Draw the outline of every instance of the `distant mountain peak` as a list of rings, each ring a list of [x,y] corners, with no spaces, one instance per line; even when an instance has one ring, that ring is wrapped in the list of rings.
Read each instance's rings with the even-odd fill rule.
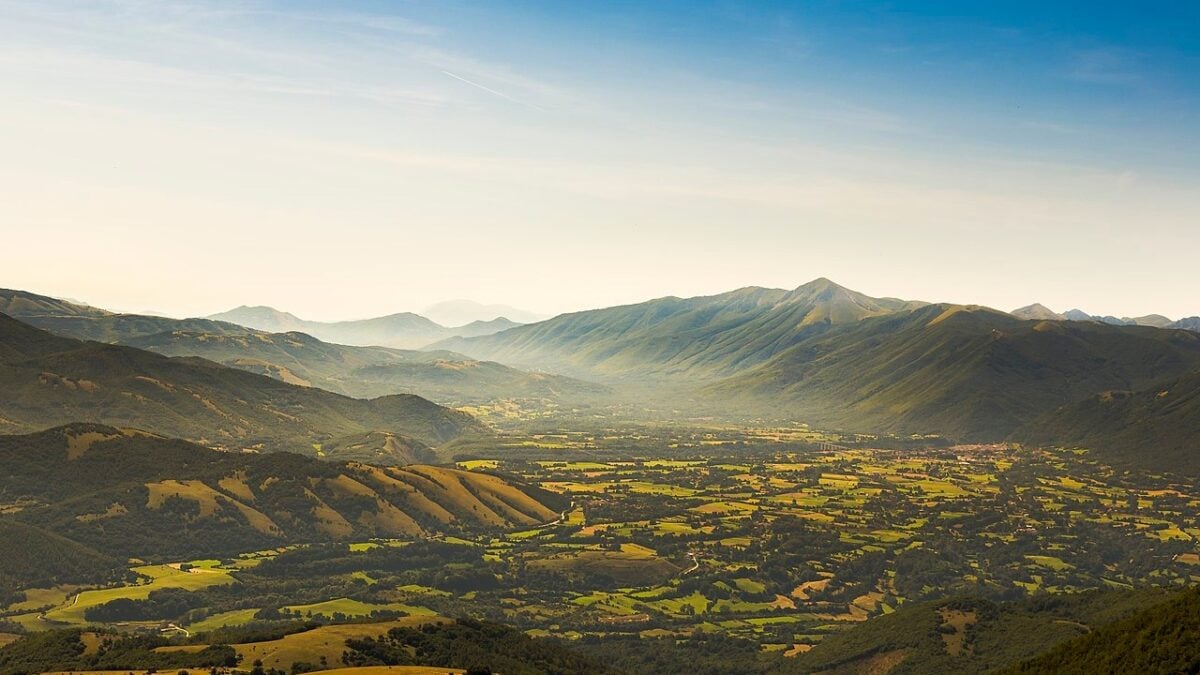
[[[241,305],[228,311],[212,315],[207,318],[220,320],[220,317],[237,315],[242,316],[270,317],[277,320],[282,319],[298,322],[304,321],[294,314],[265,305]]]
[[[485,304],[466,299],[455,299],[437,303],[424,309],[423,315],[445,326],[457,327],[504,318],[514,323],[533,323],[548,318],[540,314],[503,304]]]
[[[826,277],[819,277],[799,286],[797,290],[804,288],[816,290],[834,289],[849,290]]]
[[[827,299],[837,297],[867,297],[857,292],[840,285],[825,277],[820,277],[795,288],[787,293],[788,298],[812,298]]]
[[[1173,328],[1195,331],[1196,332],[1200,332],[1200,316],[1192,316],[1190,317],[1186,317],[1177,321],[1172,324]]]
[[[1169,318],[1160,314],[1150,314],[1145,316],[1135,317],[1130,320],[1134,323],[1143,326],[1151,326],[1161,328],[1171,327],[1174,322]]]
[[[251,306],[249,305],[241,305],[229,311],[230,312],[257,312],[284,315],[295,318],[295,315],[274,308],[270,306],[262,305]]]
[[[1013,310],[1010,314],[1019,318],[1029,320],[1063,320],[1067,318],[1065,315],[1058,313],[1039,303],[1035,303]]]
[[[208,318],[271,333],[303,333],[323,341],[337,344],[364,346],[373,345],[412,349],[422,348],[436,341],[455,336],[474,336],[492,333],[517,325],[507,320],[500,321],[493,317],[491,321],[470,323],[456,328],[449,328],[422,315],[410,312],[399,312],[383,316],[358,320],[327,322],[304,320],[290,313],[267,306],[251,306],[244,305]]]

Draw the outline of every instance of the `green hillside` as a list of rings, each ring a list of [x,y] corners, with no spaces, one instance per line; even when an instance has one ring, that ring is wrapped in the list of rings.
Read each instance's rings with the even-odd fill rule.
[[[467,433],[483,433],[483,427],[468,415],[444,408],[418,396],[398,395],[362,400],[291,384],[196,358],[170,358],[142,350],[57,337],[0,314],[0,388],[8,394],[0,400],[0,430],[13,433],[80,421],[138,427],[215,446],[311,452],[314,444],[356,433],[386,431],[407,435],[429,445],[438,445]]]
[[[0,541],[10,544],[0,548],[0,608],[15,599],[9,595],[16,589],[34,587],[48,588],[63,582],[103,582],[119,576],[124,570],[120,560],[48,531],[0,517]]]
[[[1058,409],[1018,431],[1015,438],[1031,443],[1067,445],[1089,448],[1108,461],[1139,464],[1160,470],[1195,472],[1200,470],[1200,371],[1182,377],[1161,381],[1139,391],[1107,391]]]
[[[1171,599],[1059,645],[1042,655],[1001,671],[1006,675],[1022,673],[1038,674],[1087,675],[1095,673],[1120,673],[1159,674],[1200,672],[1200,589],[1193,588]]]
[[[1079,322],[1021,320],[988,308],[933,304],[916,310],[868,319],[805,338],[763,364],[705,388],[705,394],[728,405],[771,407],[817,424],[910,433],[936,433],[958,438],[999,440],[1050,410],[1107,389],[1141,387],[1163,378],[1190,371],[1200,364],[1200,335],[1185,331]]]
[[[903,675],[988,672],[1026,659],[1159,603],[1171,596],[1162,590],[1101,591],[1000,602],[977,599],[950,599],[904,606],[893,613],[870,620],[848,630],[828,636],[812,650],[795,658],[791,672],[822,672],[841,675],[876,673]],[[1089,672],[1136,672],[1117,670],[1095,670]]]
[[[923,303],[872,298],[839,286],[826,279],[819,279],[792,290],[746,288],[719,295],[684,299],[667,297],[638,304],[562,315],[536,324],[517,327],[494,335],[468,339],[451,339],[435,345],[477,357],[580,376],[630,378],[686,376],[691,379],[725,376],[768,360],[805,336],[822,333],[831,327],[917,307]]]
[[[183,441],[129,429],[77,424],[29,435],[0,437],[0,495],[20,508],[0,522],[31,525],[112,556],[174,560],[261,549],[285,543],[415,536],[431,533],[528,526],[552,520],[563,506],[561,498],[534,487],[512,483],[491,475],[433,466],[381,467],[356,463],[326,462],[289,453],[254,454],[215,451]]]

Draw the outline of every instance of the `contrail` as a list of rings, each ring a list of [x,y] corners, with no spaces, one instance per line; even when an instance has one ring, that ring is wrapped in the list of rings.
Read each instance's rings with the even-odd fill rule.
[[[442,69],[441,73],[472,86],[519,105],[526,106],[541,112],[546,112],[543,108],[527,102],[519,100],[508,95],[448,71]]]

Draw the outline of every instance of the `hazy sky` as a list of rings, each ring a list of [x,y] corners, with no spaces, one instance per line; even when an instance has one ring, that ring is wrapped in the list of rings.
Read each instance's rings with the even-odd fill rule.
[[[502,302],[546,313],[758,285],[791,288],[820,275],[873,295],[987,304],[1007,310],[1033,301],[1109,314],[1200,315],[1200,2],[596,2],[209,2],[0,0],[0,286],[81,299],[106,307],[195,316],[242,304],[269,304],[314,319],[353,318],[420,308],[447,297]]]

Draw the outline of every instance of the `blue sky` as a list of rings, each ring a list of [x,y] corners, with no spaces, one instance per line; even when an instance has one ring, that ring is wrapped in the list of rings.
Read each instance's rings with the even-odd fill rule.
[[[0,226],[10,245],[0,251],[0,284],[126,309],[201,315],[241,303],[270,304],[315,318],[345,318],[414,309],[454,296],[511,304],[546,313],[757,285],[791,287],[821,275],[871,294],[1013,307],[1032,302],[1109,314],[1200,315],[1194,253],[1200,245],[1200,11],[1195,3],[944,3],[180,2],[0,2]]]

